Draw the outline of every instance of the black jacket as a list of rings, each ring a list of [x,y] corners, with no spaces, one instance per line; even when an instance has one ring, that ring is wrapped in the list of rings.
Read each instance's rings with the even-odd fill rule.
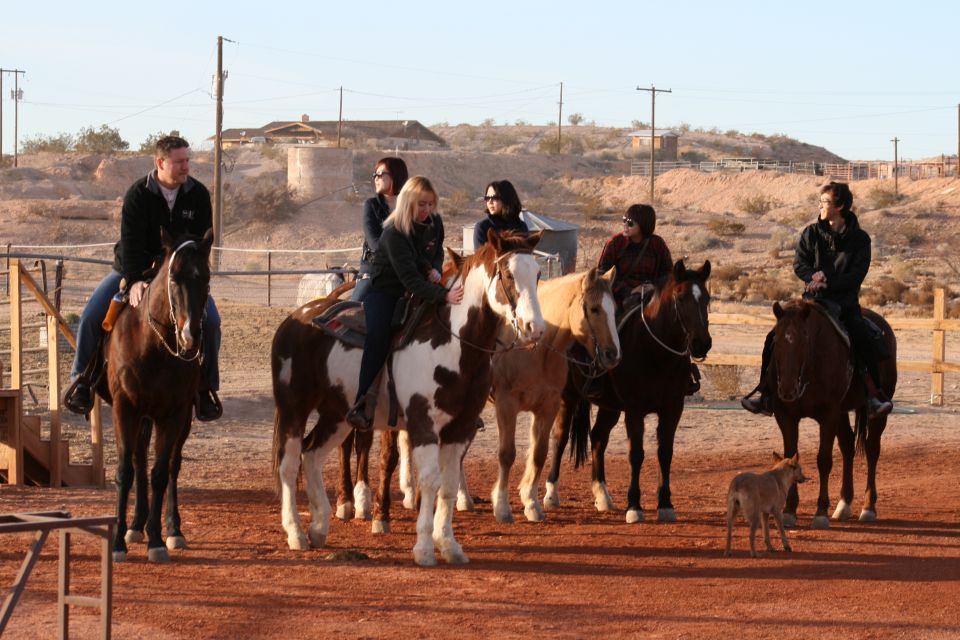
[[[379,194],[366,200],[364,204],[362,216],[362,227],[364,239],[359,269],[360,273],[371,273],[374,258],[379,246],[380,237],[383,231],[383,223],[390,213],[390,209],[384,196]]]
[[[400,297],[407,291],[420,298],[434,302],[444,302],[447,291],[444,287],[427,281],[427,275],[431,269],[441,270],[443,261],[444,228],[440,217],[436,214],[432,214],[424,223],[415,223],[412,236],[407,236],[391,224],[384,227],[372,267],[372,290],[391,294]]]
[[[488,213],[486,217],[475,225],[474,232],[474,248],[475,250],[487,242],[487,232],[491,227],[496,231],[512,230],[527,233],[529,229],[526,223],[518,217],[513,220],[502,215],[491,215]]]
[[[827,287],[815,294],[805,294],[804,297],[828,299],[840,305],[842,313],[859,314],[859,292],[871,263],[871,240],[869,235],[861,229],[855,214],[844,214],[845,226],[841,233],[834,232],[826,220],[819,220],[804,229],[796,248],[794,267],[795,275],[808,284],[816,271],[823,271],[827,280]]]
[[[113,269],[124,276],[127,286],[143,279],[143,272],[150,267],[154,259],[163,254],[160,231],[163,227],[173,241],[183,234],[202,236],[212,225],[212,211],[210,195],[205,186],[191,177],[180,186],[172,212],[160,190],[155,170],[132,185],[125,195],[122,207],[120,240],[116,243]]]

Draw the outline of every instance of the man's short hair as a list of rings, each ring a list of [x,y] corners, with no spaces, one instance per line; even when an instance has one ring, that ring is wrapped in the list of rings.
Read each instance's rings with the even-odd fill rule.
[[[189,143],[182,137],[172,135],[168,135],[160,138],[156,143],[155,148],[155,158],[168,158],[172,150],[180,148],[189,148]]]

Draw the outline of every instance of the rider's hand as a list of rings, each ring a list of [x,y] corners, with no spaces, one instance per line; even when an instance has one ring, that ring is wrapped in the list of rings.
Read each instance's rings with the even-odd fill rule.
[[[827,279],[823,271],[819,271],[814,273],[812,277],[812,282],[821,282],[825,283]]]
[[[441,279],[441,273],[435,269],[431,269],[428,275],[428,280],[432,283],[439,283]]]
[[[147,287],[147,283],[144,281],[139,281],[131,285],[129,293],[129,304],[134,308],[138,307],[143,297],[143,295]]]
[[[450,304],[458,304],[463,300],[464,291],[462,286],[458,286],[452,289],[447,292],[446,297],[446,301]]]

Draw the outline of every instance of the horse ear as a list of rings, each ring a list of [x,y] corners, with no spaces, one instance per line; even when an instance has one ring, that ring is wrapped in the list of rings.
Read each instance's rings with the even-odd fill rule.
[[[541,231],[534,232],[527,235],[527,240],[526,244],[531,251],[536,247],[541,240],[543,236],[543,230],[539,230]]]
[[[783,316],[783,310],[778,300],[773,305],[773,312],[776,318],[779,319]]]
[[[458,253],[449,247],[445,247],[447,254],[450,259],[456,266],[459,271],[461,269],[465,259]]]
[[[603,274],[602,278],[612,284],[616,276],[616,266],[609,269],[605,274]]]
[[[674,275],[675,279],[679,282],[686,280],[686,269],[682,258],[675,263],[674,268]]]
[[[774,462],[777,463],[783,460],[784,460],[783,456],[778,453],[778,452],[775,451],[772,453]]]
[[[174,249],[173,244],[173,240],[167,232],[165,228],[161,227],[160,232],[161,244],[164,249],[166,253],[171,253]]]
[[[590,268],[581,282],[581,288],[583,292],[585,292],[590,289],[597,280],[598,279],[596,267]]]
[[[212,227],[206,231],[202,239],[200,244],[202,252],[206,255],[209,255],[212,246],[214,242],[214,235]]]
[[[707,280],[711,272],[711,264],[709,260],[705,260],[703,267],[701,268],[701,272],[703,280]]]

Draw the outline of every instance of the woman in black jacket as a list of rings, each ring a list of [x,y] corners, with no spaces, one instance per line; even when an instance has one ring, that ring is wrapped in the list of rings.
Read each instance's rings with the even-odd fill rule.
[[[396,198],[407,180],[408,172],[405,162],[401,158],[391,157],[384,157],[377,162],[373,176],[373,180],[375,195],[364,202],[362,217],[362,227],[364,238],[359,270],[351,300],[362,302],[370,288],[373,262],[379,246],[380,237],[383,231],[383,224],[396,202]]]
[[[363,303],[367,330],[361,362],[358,390],[354,405],[345,418],[356,430],[365,431],[372,427],[372,419],[368,418],[365,403],[366,395],[386,361],[392,336],[391,325],[397,304],[406,292],[429,302],[459,304],[464,296],[462,286],[448,290],[440,284],[443,255],[444,228],[440,216],[434,211],[439,199],[431,183],[425,177],[417,176],[408,180],[398,195],[396,208],[386,220],[371,270],[372,283]]]
[[[802,231],[795,253],[794,272],[805,284],[804,298],[824,301],[839,309],[839,316],[850,337],[854,354],[867,391],[867,408],[870,415],[887,414],[892,410],[892,402],[877,397],[880,386],[878,363],[879,356],[863,317],[859,302],[859,292],[871,262],[871,238],[859,225],[857,217],[852,210],[853,197],[847,183],[831,182],[820,188],[819,219]],[[769,391],[766,387],[766,372],[772,352],[774,335],[772,330],[767,336],[762,353],[761,380],[756,391],[760,391],[760,398],[752,399],[753,392],[742,400],[742,407],[754,413],[771,415]]]
[[[520,218],[522,204],[513,184],[506,180],[491,182],[486,188],[484,198],[487,216],[474,226],[474,251],[486,243],[488,230],[492,228],[496,231],[512,230],[527,233],[529,229],[525,222]]]

